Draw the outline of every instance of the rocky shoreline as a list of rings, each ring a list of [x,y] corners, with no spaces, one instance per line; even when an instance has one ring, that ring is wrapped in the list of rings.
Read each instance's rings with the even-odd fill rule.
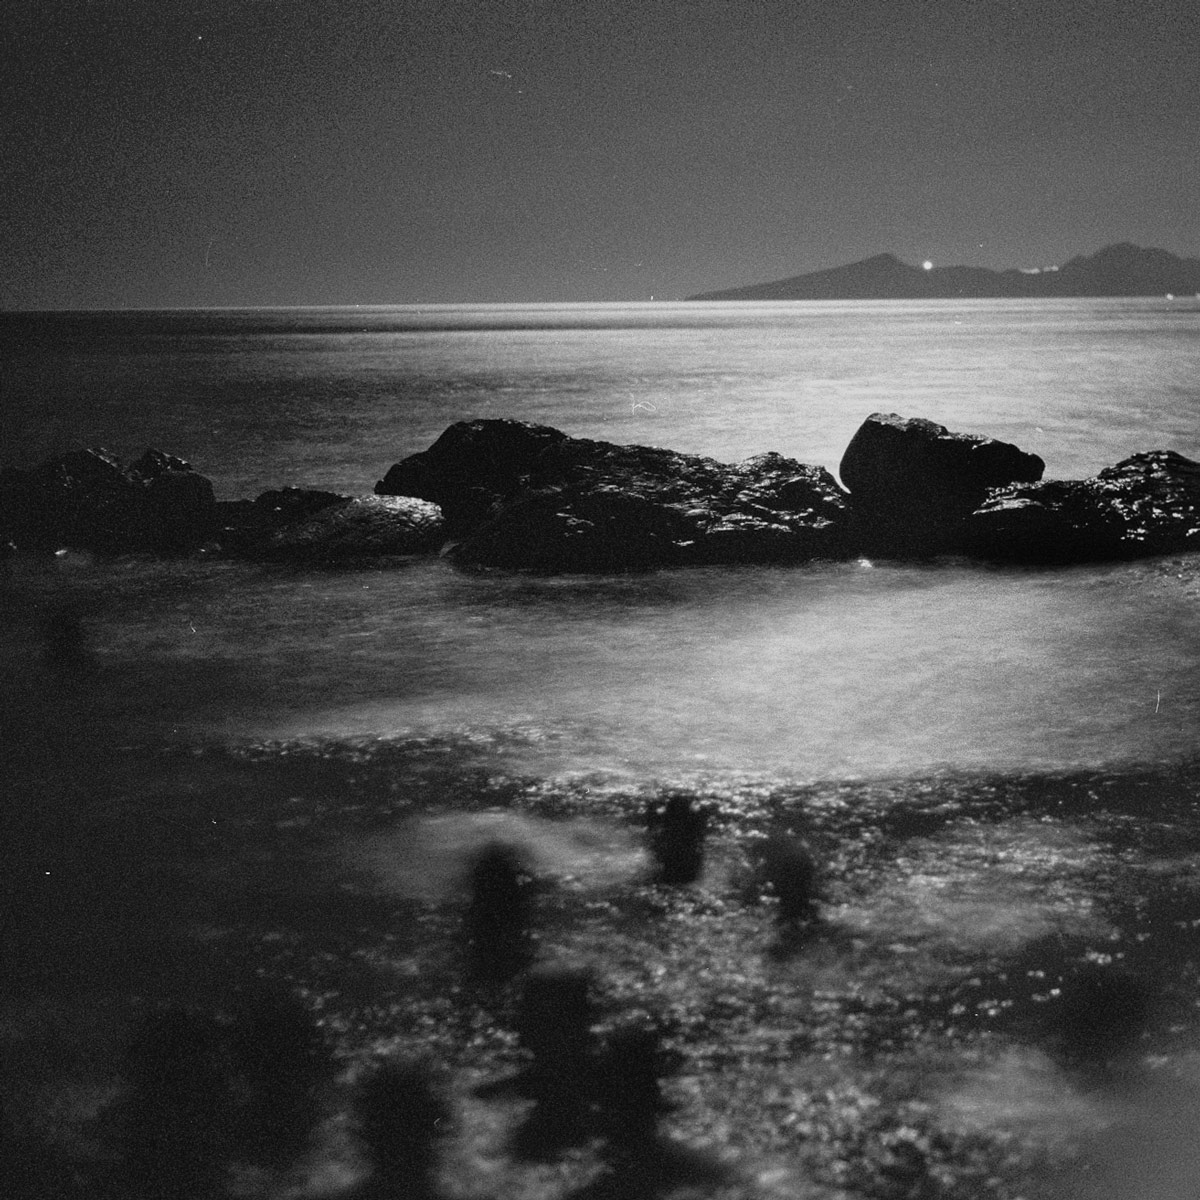
[[[1084,480],[1045,480],[1043,460],[1007,442],[948,430],[928,420],[878,413],[868,416],[849,444],[839,466],[841,486],[827,470],[771,452],[731,464],[661,448],[577,439],[551,427],[500,418],[452,424],[430,447],[393,465],[368,495],[352,496],[296,487],[268,491],[252,500],[216,501],[211,482],[178,457],[152,449],[127,467],[102,448],[70,452],[30,470],[0,469],[0,544],[10,554],[48,554],[65,548],[104,554],[211,554],[302,563],[441,554],[463,565],[550,572],[626,572],[676,566],[845,560],[864,556],[909,559],[954,555],[995,562],[1053,564],[1131,559],[1200,548],[1200,464],[1168,449],[1136,454]]]
[[[1039,774],[803,782],[762,776],[684,777],[629,786],[581,776],[545,778],[508,770],[496,747],[470,739],[118,749],[103,765],[60,751],[6,779],[28,817],[3,846],[19,921],[9,932],[20,968],[4,1011],[9,1058],[44,1070],[36,1088],[8,1073],[0,1098],[19,1135],[7,1147],[30,1196],[164,1195],[163,1187],[120,1190],[132,1170],[172,1177],[174,1155],[138,1155],[148,1121],[189,1147],[194,1058],[154,1042],[161,1074],[145,1079],[134,1051],[170,1017],[212,1035],[220,1070],[206,1075],[210,1137],[185,1164],[209,1170],[215,1195],[365,1198],[385,1172],[371,1155],[370,1127],[357,1122],[364,1082],[382,1061],[435,1063],[446,1118],[428,1155],[438,1197],[546,1200],[685,1194],[740,1200],[928,1197],[932,1200],[1006,1200],[1137,1194],[1143,1179],[1184,1178],[1194,1158],[1188,1128],[1200,1106],[1195,1070],[1196,878],[1189,865],[1196,797],[1195,763]],[[531,968],[501,982],[473,976],[472,902],[462,869],[494,844],[516,847],[528,872]],[[706,1169],[645,1179],[597,1091],[628,1029],[651,1029],[663,1054],[648,1089],[670,1103],[647,1114],[645,1139],[656,1163]],[[530,980],[584,980],[591,1023],[563,1092],[529,1090],[542,1046],[522,1035]],[[756,855],[780,829],[801,835],[819,864],[819,906],[811,920],[787,924],[777,883],[754,872]],[[707,818],[701,871],[691,883],[655,875],[653,814],[682,799]],[[286,1023],[271,1045],[279,1070],[261,1082],[238,1054],[248,997],[273,999]],[[582,1145],[530,1144],[531,1119],[547,1101],[577,1106]],[[324,1065],[298,1090],[283,1087],[295,1063]],[[113,801],[80,806],[78,778]],[[41,864],[49,852],[59,889],[48,895]],[[1150,1155],[1133,1153],[1160,1122]],[[627,1086],[644,1077],[626,1066],[615,1076]]]

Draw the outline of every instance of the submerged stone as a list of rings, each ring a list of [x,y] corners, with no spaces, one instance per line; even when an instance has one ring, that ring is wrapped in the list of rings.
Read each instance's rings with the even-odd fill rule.
[[[286,525],[271,535],[258,549],[266,557],[297,559],[337,560],[435,552],[443,542],[443,523],[440,509],[434,504],[407,496],[382,496],[368,495],[325,506],[307,520]]]

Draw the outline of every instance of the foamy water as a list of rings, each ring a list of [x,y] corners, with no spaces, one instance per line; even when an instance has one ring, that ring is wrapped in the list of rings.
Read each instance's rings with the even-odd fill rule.
[[[529,769],[667,775],[682,771],[761,770],[816,777],[975,768],[1013,769],[1179,759],[1193,753],[1200,702],[1200,643],[1193,596],[1162,563],[1052,571],[995,570],[968,564],[815,564],[798,568],[708,569],[619,578],[544,578],[463,573],[434,560],[391,570],[304,571],[222,564],[189,567],[86,564],[72,570],[66,583],[86,612],[89,635],[106,675],[105,702],[139,725],[233,737],[398,737],[478,730],[516,733]],[[13,669],[30,661],[30,630],[15,626],[8,648]],[[23,582],[41,596],[54,594],[62,579]]]

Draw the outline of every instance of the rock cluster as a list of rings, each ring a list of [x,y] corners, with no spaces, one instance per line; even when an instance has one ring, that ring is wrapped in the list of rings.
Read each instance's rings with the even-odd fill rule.
[[[1021,484],[995,489],[967,520],[966,550],[996,560],[1045,564],[1130,559],[1200,547],[1200,464],[1172,451],[1158,450],[1134,455],[1088,479]]]
[[[28,471],[9,468],[0,472],[0,543],[28,552],[51,551],[64,547],[108,553],[139,551],[174,553],[190,551],[212,537],[216,529],[216,506],[211,482],[180,458],[151,449],[127,467],[102,447],[71,452]]]
[[[313,562],[443,552],[464,565],[557,572],[620,572],[671,566],[802,561],[870,556],[910,558],[954,554],[1007,562],[1058,563],[1120,559],[1200,547],[1200,464],[1166,449],[1138,454],[1083,480],[1043,480],[1043,460],[1006,442],[950,431],[928,420],[878,413],[867,417],[840,461],[841,486],[827,470],[768,452],[732,464],[661,448],[573,438],[551,427],[500,418],[452,424],[429,448],[392,465],[371,495],[352,497],[297,487],[270,491],[253,500],[215,503],[211,483],[182,460],[153,450],[126,468],[104,449],[71,452],[29,471],[0,470],[0,545],[33,554],[66,547],[103,553],[182,553],[205,547],[240,556]]]

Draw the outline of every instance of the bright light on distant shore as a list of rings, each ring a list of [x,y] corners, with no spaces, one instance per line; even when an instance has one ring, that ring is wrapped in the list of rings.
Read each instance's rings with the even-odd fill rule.
[[[925,260],[922,264],[923,269],[927,271],[931,270],[933,267],[933,262],[929,260]]]

